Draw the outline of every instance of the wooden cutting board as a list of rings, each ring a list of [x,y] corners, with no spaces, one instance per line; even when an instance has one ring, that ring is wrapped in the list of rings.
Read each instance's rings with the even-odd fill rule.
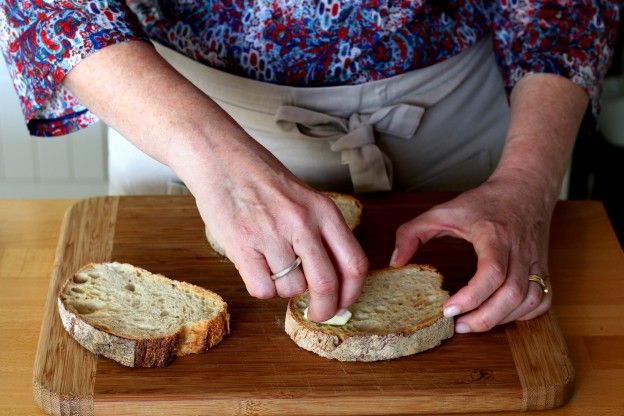
[[[68,211],[64,220],[52,273],[35,363],[33,384],[35,401],[48,413],[57,415],[94,414],[106,415],[129,414],[234,414],[238,415],[309,414],[341,415],[360,414],[453,413],[488,411],[545,409],[561,406],[571,396],[574,374],[560,329],[551,313],[529,322],[512,323],[483,334],[456,335],[434,350],[388,362],[368,363],[343,363],[325,359],[297,347],[283,331],[286,300],[259,301],[249,297],[232,263],[216,255],[206,243],[202,223],[191,197],[106,197],[81,201]],[[56,310],[56,294],[61,283],[85,263],[109,260],[130,263],[175,279],[184,280],[216,291],[228,302],[231,313],[231,334],[218,346],[207,353],[179,358],[169,367],[154,369],[130,369],[104,358],[99,358],[82,348],[64,331]],[[358,236],[374,268],[386,267],[392,248],[397,225],[452,196],[442,194],[385,194],[364,196],[365,212]],[[475,257],[471,246],[462,241],[448,238],[429,243],[413,261],[433,264],[446,276],[445,287],[452,293],[463,285],[475,270]]]

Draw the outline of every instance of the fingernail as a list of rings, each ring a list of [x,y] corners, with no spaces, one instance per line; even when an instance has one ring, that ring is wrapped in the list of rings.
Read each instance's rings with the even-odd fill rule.
[[[398,255],[398,248],[395,248],[392,254],[390,261],[390,266],[392,267],[396,266],[396,259]]]
[[[446,308],[443,311],[444,316],[448,318],[451,317],[453,317],[457,315],[461,312],[458,306],[453,305]]]
[[[469,333],[470,331],[470,327],[466,324],[462,323],[458,323],[455,327],[455,332],[458,333]]]

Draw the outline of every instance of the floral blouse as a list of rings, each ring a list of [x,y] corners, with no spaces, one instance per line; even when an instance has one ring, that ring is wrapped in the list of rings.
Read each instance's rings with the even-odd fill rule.
[[[455,55],[491,33],[496,57],[508,91],[528,72],[561,74],[589,92],[596,113],[599,96],[599,83],[608,67],[622,0],[496,0],[97,0],[0,0],[0,45],[21,104],[30,134],[44,136],[63,135],[89,125],[98,120],[61,83],[65,75],[84,58],[106,46],[130,40],[151,40],[159,42],[212,67],[261,81],[297,86],[322,86],[355,84],[381,79],[430,65]]]

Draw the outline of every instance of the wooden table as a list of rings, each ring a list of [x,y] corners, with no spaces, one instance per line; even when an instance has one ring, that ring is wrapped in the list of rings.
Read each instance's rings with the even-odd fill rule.
[[[565,336],[576,373],[576,390],[572,399],[565,407],[548,412],[549,415],[624,415],[624,256],[601,204],[594,202],[563,202],[557,207],[553,223],[551,247],[551,268],[554,296],[554,308]],[[34,404],[32,396],[32,369],[47,288],[63,213],[75,200],[0,200],[0,392],[0,414],[17,415],[43,414]]]

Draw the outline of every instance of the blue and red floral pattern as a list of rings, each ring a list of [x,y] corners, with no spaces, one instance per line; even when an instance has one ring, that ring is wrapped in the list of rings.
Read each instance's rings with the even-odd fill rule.
[[[86,56],[109,45],[129,40],[154,40],[173,48],[200,62],[236,74],[262,81],[295,86],[320,86],[356,84],[385,78],[430,65],[455,55],[493,32],[494,49],[508,91],[527,72],[548,72],[566,76],[589,92],[596,112],[600,82],[608,66],[622,0],[541,1],[535,0],[443,0],[195,0],[0,0],[0,45],[16,88],[29,129],[33,135],[62,135],[93,123],[96,119],[61,83],[65,75]]]

